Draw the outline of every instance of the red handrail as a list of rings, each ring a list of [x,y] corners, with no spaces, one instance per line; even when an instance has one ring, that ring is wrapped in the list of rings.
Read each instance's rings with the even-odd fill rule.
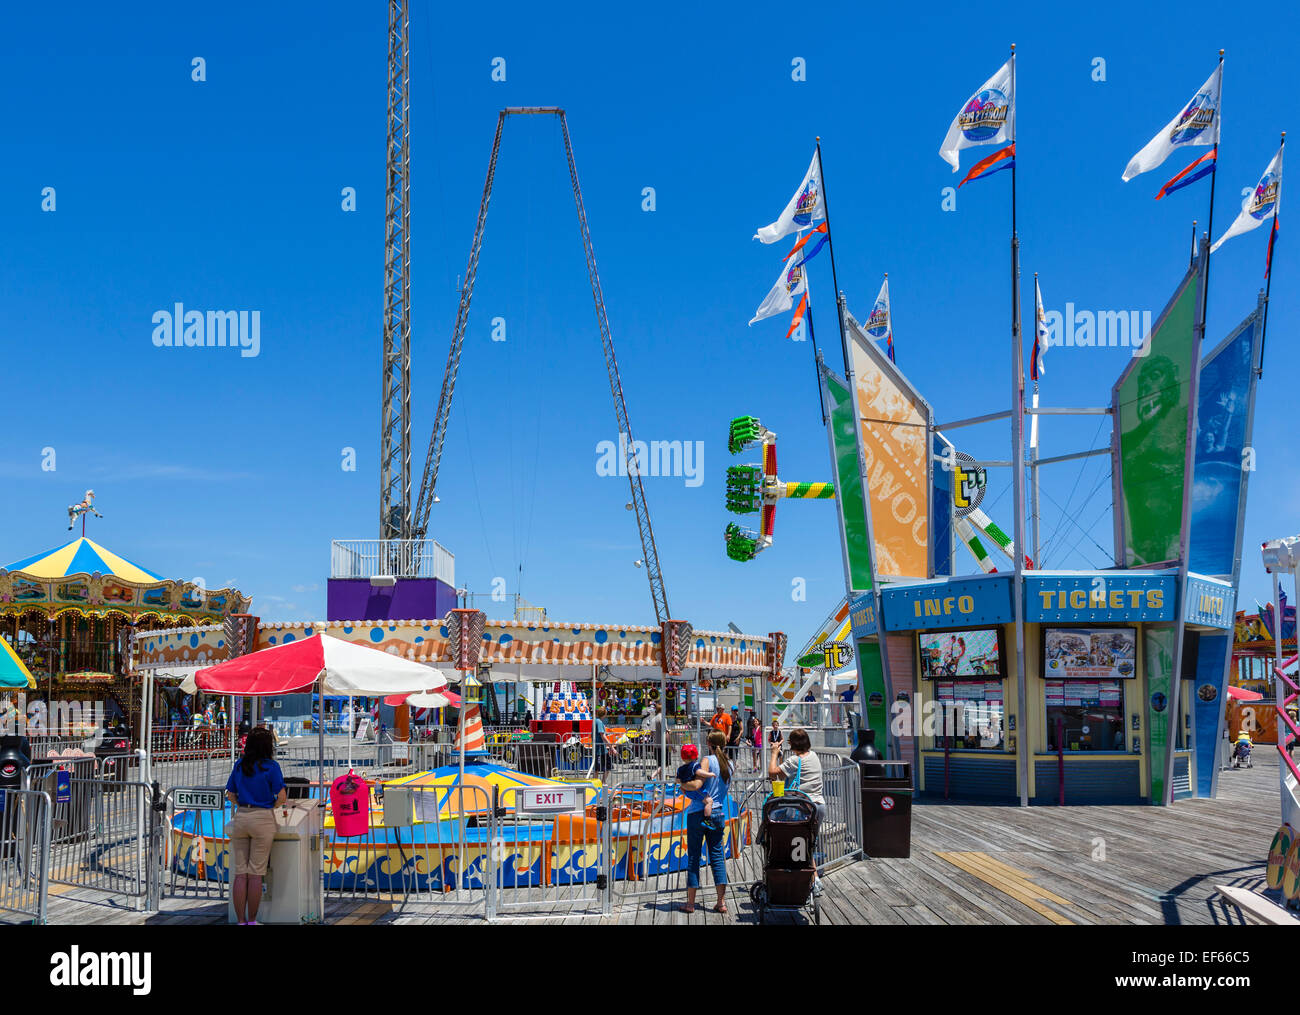
[[[1275,704],[1278,717],[1278,729],[1280,734],[1284,722],[1291,732],[1277,738],[1277,748],[1282,759],[1290,769],[1299,784],[1300,782],[1300,769],[1290,756],[1289,750],[1300,737],[1300,728],[1285,709],[1300,699],[1300,686],[1283,671],[1295,664],[1300,653],[1283,662],[1280,666],[1274,665],[1274,673],[1278,679],[1291,693],[1284,698],[1279,696]]]

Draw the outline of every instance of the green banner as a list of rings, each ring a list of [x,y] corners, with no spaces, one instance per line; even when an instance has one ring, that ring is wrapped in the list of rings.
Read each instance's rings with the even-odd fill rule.
[[[1144,633],[1144,654],[1147,700],[1147,728],[1150,793],[1150,802],[1155,805],[1163,805],[1165,797],[1165,774],[1169,750],[1173,749],[1171,738],[1171,710],[1173,666],[1177,628],[1147,628]]]
[[[856,430],[857,426],[857,410],[847,384],[823,367],[823,375],[828,405],[827,419],[835,471],[836,503],[845,551],[850,595],[873,589],[871,550],[866,514],[866,503],[861,478]]]
[[[875,745],[882,758],[889,758],[888,714],[887,699],[881,656],[881,643],[877,640],[856,642],[860,686],[863,692],[862,711],[868,727],[876,732]]]
[[[1119,440],[1119,472],[1115,479],[1122,530],[1116,532],[1122,543],[1122,566],[1133,567],[1177,559],[1183,522],[1189,402],[1197,342],[1195,327],[1200,288],[1198,268],[1188,273],[1147,339],[1141,355],[1137,355],[1116,383],[1113,394]]]
[[[828,426],[835,471],[836,502],[848,571],[847,578],[850,595],[869,591],[873,588],[871,546],[867,517],[867,502],[861,478],[857,433],[858,411],[847,384],[823,367]],[[888,739],[886,695],[879,640],[857,641],[858,691],[861,703],[861,713],[869,727],[876,732],[876,746],[883,758],[888,756]]]

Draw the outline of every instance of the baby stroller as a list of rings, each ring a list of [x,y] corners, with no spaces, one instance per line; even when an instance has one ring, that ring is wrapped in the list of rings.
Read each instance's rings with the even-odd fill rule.
[[[812,891],[817,872],[814,860],[817,820],[816,806],[805,794],[789,791],[785,796],[771,796],[764,802],[757,842],[764,851],[763,879],[751,887],[751,899],[757,911],[760,925],[764,923],[769,911],[811,911],[813,922],[820,925],[820,899]]]

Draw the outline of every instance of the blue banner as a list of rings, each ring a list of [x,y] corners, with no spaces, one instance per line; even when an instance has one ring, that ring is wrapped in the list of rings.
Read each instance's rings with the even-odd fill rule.
[[[868,592],[853,598],[849,603],[849,613],[852,635],[855,640],[859,640],[877,635],[877,622],[875,612],[874,594]]]
[[[883,586],[882,593],[885,629],[891,631],[991,626],[1012,621],[1014,617],[1011,593],[1013,575],[1006,574],[902,586]]]
[[[1223,629],[1232,629],[1235,617],[1235,591],[1227,582],[1214,581],[1190,574],[1187,579],[1185,614],[1184,619],[1186,623]]]
[[[1243,510],[1250,465],[1243,458],[1248,437],[1255,379],[1254,367],[1259,316],[1257,310],[1202,361],[1197,409],[1198,415],[1192,501],[1189,568],[1202,574],[1232,576],[1239,548],[1237,544],[1239,512]]]
[[[1213,797],[1228,673],[1228,655],[1231,649],[1232,637],[1227,634],[1203,634],[1199,636],[1195,677],[1192,682],[1194,747],[1196,773],[1195,796],[1202,798]]]
[[[1176,575],[1105,572],[1094,574],[1025,575],[1025,621],[1032,623],[1069,623],[1161,622],[1174,620],[1177,612]]]

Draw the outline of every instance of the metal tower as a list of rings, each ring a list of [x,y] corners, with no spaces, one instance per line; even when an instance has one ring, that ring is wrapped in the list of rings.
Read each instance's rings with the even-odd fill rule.
[[[452,401],[504,124],[507,116],[537,114],[557,116],[560,122],[578,219],[619,432],[626,436],[627,471],[631,493],[631,505],[635,512],[657,620],[661,624],[670,618],[665,589],[629,420],[611,333],[600,283],[564,110],[557,107],[510,107],[499,114],[475,231],[444,376],[443,384],[411,529],[412,539],[423,539],[426,533]]]
[[[409,119],[409,12],[406,0],[389,0],[388,107],[384,309],[380,466],[380,539],[409,539],[411,532],[410,368]]]

